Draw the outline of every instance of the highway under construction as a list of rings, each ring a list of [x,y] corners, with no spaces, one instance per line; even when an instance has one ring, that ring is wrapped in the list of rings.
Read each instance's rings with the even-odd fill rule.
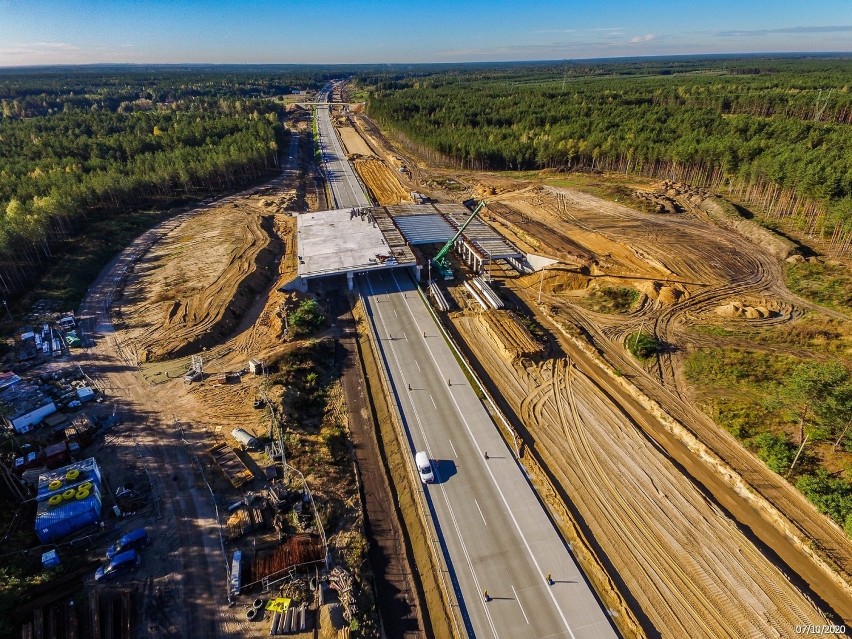
[[[427,206],[410,215],[393,215],[393,207],[373,209],[350,165],[344,159],[326,108],[318,107],[316,113],[328,183],[338,210],[311,214],[299,227],[300,277],[299,286],[307,286],[312,278],[343,274],[359,291],[384,371],[385,385],[410,448],[411,472],[415,474],[414,451],[427,451],[436,476],[436,483],[424,486],[423,497],[431,521],[423,522],[435,531],[435,551],[447,565],[447,589],[458,625],[471,636],[604,638],[618,636],[611,620],[537,498],[512,449],[506,443],[478,395],[474,377],[460,365],[452,346],[432,313],[416,281],[433,274],[429,265],[412,259],[411,239],[440,244],[455,238],[462,257],[476,269],[482,267],[484,259],[500,259],[524,269],[524,255],[484,224],[473,229],[478,235],[462,237],[461,228],[474,217],[463,207]],[[343,259],[329,269],[330,259],[322,260],[318,252],[307,254],[314,237],[323,234],[317,249],[339,256],[345,252],[354,231],[373,237],[364,254]]]

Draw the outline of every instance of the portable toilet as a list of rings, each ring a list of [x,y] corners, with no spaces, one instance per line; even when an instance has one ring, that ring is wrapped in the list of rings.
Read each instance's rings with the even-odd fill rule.
[[[60,559],[58,555],[56,549],[49,551],[42,554],[42,564],[45,569],[49,569],[57,567],[60,565]]]

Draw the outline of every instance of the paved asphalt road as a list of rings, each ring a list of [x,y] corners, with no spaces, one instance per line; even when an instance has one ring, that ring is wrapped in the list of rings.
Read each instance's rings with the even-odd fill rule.
[[[426,450],[433,462],[438,482],[426,487],[426,497],[442,544],[467,629],[472,637],[602,639],[618,637],[609,619],[534,494],[520,468],[463,373],[408,274],[391,270],[357,277],[405,423],[412,451]],[[317,108],[321,147],[337,209],[369,205],[332,127],[327,109]],[[318,101],[327,100],[329,88],[322,90]],[[492,600],[485,602],[483,594],[486,589]],[[548,573],[553,577],[552,586],[547,583]]]
[[[326,177],[331,186],[334,199],[334,209],[340,209],[351,207],[367,207],[373,204],[364,192],[348,160],[331,122],[330,113],[330,107],[317,107],[316,111],[319,134],[319,144],[326,170]],[[319,95],[317,101],[322,103],[328,99],[329,89],[325,88]]]
[[[469,630],[476,637],[522,637],[594,639],[617,637],[617,633],[533,492],[515,459],[468,382],[410,278],[403,272],[385,271],[359,277],[359,286],[363,292],[398,403],[404,416],[412,450],[426,450],[435,467],[437,482],[426,487],[428,501],[449,562]],[[486,589],[492,601],[485,602],[482,594]],[[547,585],[547,574],[551,573],[554,585]]]

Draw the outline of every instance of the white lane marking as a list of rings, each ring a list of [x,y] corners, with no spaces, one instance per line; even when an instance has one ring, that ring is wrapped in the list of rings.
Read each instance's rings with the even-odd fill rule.
[[[418,370],[422,372],[418,362],[416,361],[418,360],[414,360],[414,362]]]
[[[457,460],[458,456],[458,455],[455,449],[451,440],[448,440],[449,443],[453,451],[454,455]]]
[[[474,569],[473,564],[448,496],[445,486],[442,482],[439,486],[465,559],[472,577],[477,592],[484,592]],[[431,448],[418,412],[413,400],[410,404],[427,452],[430,458],[434,458],[431,452]],[[478,597],[484,613],[495,638],[499,639],[496,627],[487,606],[487,602],[482,597]],[[404,379],[398,357],[391,342],[390,350],[400,375]],[[386,322],[376,306],[376,312],[384,327]],[[369,276],[367,281],[372,295],[375,295]]]
[[[512,590],[515,596],[515,598],[527,623],[528,624],[530,623],[528,618],[522,605],[518,594],[514,587],[514,585],[512,585]]]
[[[431,401],[432,401],[434,407],[437,409],[437,406],[434,400],[434,399],[431,394],[429,396]]]
[[[478,502],[474,497],[474,501],[476,505],[484,524],[487,526],[488,525],[480,506],[479,506]]]
[[[489,464],[484,464],[486,470],[491,478],[494,485],[500,496],[506,511],[510,516],[539,575],[543,581],[545,576],[521,528],[519,523],[495,477]],[[464,424],[473,444],[481,456],[483,452],[478,444],[470,426],[453,393],[448,393],[456,408],[457,413]],[[551,588],[547,588],[547,591],[570,636],[574,639],[577,639],[568,621]],[[444,377],[433,352],[429,345],[428,341],[423,341],[441,379]],[[417,326],[417,319],[408,301],[403,299],[413,320]],[[390,272],[399,292],[403,292],[394,272]],[[430,315],[429,320],[434,322]]]
[[[398,316],[396,309],[394,307],[394,315],[397,316]]]

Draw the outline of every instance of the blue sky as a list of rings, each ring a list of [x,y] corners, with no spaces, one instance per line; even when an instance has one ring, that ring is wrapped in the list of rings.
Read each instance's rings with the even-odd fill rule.
[[[112,62],[153,63],[209,62],[214,63],[366,63],[528,60],[646,55],[804,51],[852,51],[852,0],[748,0],[704,2],[689,0],[600,0],[596,2],[531,0],[388,1],[352,0],[242,0],[193,2],[185,0],[51,0],[0,0],[0,66]]]

